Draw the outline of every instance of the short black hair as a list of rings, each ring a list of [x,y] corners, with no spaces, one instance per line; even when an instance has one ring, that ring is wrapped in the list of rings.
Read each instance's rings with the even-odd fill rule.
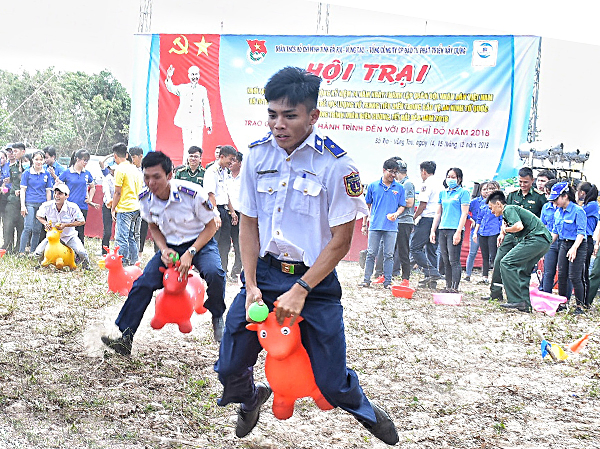
[[[436,169],[437,165],[434,161],[422,161],[420,165],[420,169],[423,170],[429,174],[435,174]]]
[[[243,154],[241,152],[237,152],[235,156],[236,156],[236,160],[241,163],[243,160]]]
[[[545,177],[549,180],[556,179],[556,177],[554,173],[550,170],[546,169],[542,169],[544,170],[540,170],[537,174],[537,177]]]
[[[26,149],[25,144],[21,142],[16,142],[18,143],[13,143],[11,147],[14,149],[20,149],[24,150]]]
[[[167,175],[173,172],[173,165],[172,161],[166,154],[161,151],[149,151],[146,155],[142,160],[141,167],[143,169],[160,165],[163,169]]]
[[[486,204],[500,202],[500,203],[505,205],[506,203],[506,197],[504,193],[500,190],[496,190],[491,193],[490,194],[486,200]]]
[[[531,177],[533,180],[533,170],[529,167],[523,167],[519,170],[518,175],[520,177]]]
[[[195,146],[190,146],[188,150],[188,154],[191,154],[200,153],[201,156],[203,153],[203,151],[201,147]]]
[[[388,159],[384,162],[383,167],[384,170],[392,170],[399,171],[399,165],[396,159],[395,158],[392,158]]]
[[[127,147],[125,143],[119,142],[121,143],[117,143],[112,146],[112,152],[123,158],[127,157],[128,153]]]
[[[144,151],[143,148],[142,148],[138,146],[134,146],[129,149],[129,154],[133,156],[133,155],[140,156],[138,155],[143,155]]]
[[[43,150],[44,154],[48,154],[51,157],[56,158],[57,152],[55,147],[51,146],[47,146],[43,148]]]
[[[285,99],[289,105],[294,107],[301,103],[304,104],[309,112],[316,108],[317,106],[321,78],[303,69],[296,67],[285,67],[273,75],[269,80],[265,86],[265,99],[269,102]]]
[[[232,155],[236,156],[237,150],[232,146],[228,145],[224,145],[220,147],[220,151],[219,155],[222,156],[226,157]]]

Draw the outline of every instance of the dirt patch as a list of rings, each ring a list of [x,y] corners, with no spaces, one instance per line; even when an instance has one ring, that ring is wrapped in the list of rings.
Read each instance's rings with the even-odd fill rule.
[[[0,448],[138,448],[171,447],[224,448],[339,448],[388,447],[374,438],[348,414],[339,410],[322,412],[308,399],[297,401],[293,418],[280,422],[272,416],[269,399],[255,430],[243,440],[235,438],[235,406],[218,407],[215,402],[222,389],[212,368],[218,354],[208,314],[193,317],[193,333],[184,336],[172,324],[157,332],[148,326],[155,307],[151,304],[136,337],[132,356],[128,359],[104,351],[99,339],[101,334],[116,331],[113,323],[124,299],[106,292],[106,271],[59,273],[50,269],[35,270],[33,260],[6,256],[0,260]],[[400,432],[400,448],[600,448],[600,350],[596,333],[580,355],[571,355],[564,363],[543,362],[534,328],[542,329],[548,340],[565,346],[586,333],[597,329],[600,321],[596,307],[582,317],[560,312],[556,317],[503,311],[497,304],[478,299],[487,291],[487,286],[462,282],[463,304],[457,307],[433,305],[431,290],[417,290],[413,299],[398,299],[381,288],[358,289],[363,272],[356,263],[342,262],[337,269],[344,289],[348,365],[356,371],[367,395],[388,409]],[[228,305],[240,288],[229,282],[226,294]],[[99,252],[99,241],[88,238],[89,253]],[[256,379],[264,379],[262,356],[256,368]],[[419,277],[415,275],[410,284],[415,286]]]

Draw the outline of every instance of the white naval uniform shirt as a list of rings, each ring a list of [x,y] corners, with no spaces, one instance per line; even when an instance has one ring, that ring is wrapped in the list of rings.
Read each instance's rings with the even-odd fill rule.
[[[81,221],[85,221],[83,214],[77,204],[69,201],[65,201],[60,211],[57,209],[55,200],[50,200],[41,204],[36,214],[37,217],[44,218],[54,225],[58,223],[66,224]],[[66,242],[73,236],[78,234],[75,227],[65,227],[62,232],[60,237],[61,241]]]
[[[440,191],[443,186],[438,179],[433,176],[431,176],[423,182],[419,196],[419,201],[427,202],[426,208],[422,211],[421,216],[424,217],[434,217],[439,207],[439,195]]]
[[[155,223],[165,237],[168,244],[177,245],[195,240],[205,227],[215,216],[207,194],[201,186],[187,181],[171,179],[170,184],[171,192],[168,200],[162,200],[145,189],[140,195],[140,207],[141,217],[149,223]]]
[[[347,189],[348,180],[359,181],[357,168],[349,156],[336,157],[323,145],[323,141],[314,131],[290,156],[269,136],[251,147],[244,160],[244,167],[241,173],[240,212],[249,217],[258,218],[260,245],[260,256],[270,253],[280,260],[300,261],[311,267],[332,237],[330,228],[346,223],[366,215],[368,211],[361,188]]]
[[[207,193],[213,193],[215,196],[216,205],[227,205],[229,201],[228,186],[231,175],[227,169],[224,169],[219,166],[218,161],[214,161],[216,162],[206,170],[203,181],[203,186]]]

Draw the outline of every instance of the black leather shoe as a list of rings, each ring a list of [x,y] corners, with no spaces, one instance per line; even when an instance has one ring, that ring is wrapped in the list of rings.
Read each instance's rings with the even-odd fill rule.
[[[501,307],[509,309],[513,309],[518,310],[522,312],[530,313],[531,311],[531,306],[527,303],[523,301],[523,302],[514,303],[510,303],[500,304]]]
[[[115,339],[107,336],[102,336],[101,341],[108,347],[113,350],[117,353],[123,356],[130,356],[132,348],[132,342],[131,338],[124,337],[122,336]]]
[[[267,383],[256,382],[256,393],[258,397],[256,407],[250,411],[244,411],[241,405],[238,410],[238,415],[236,427],[236,436],[239,438],[243,438],[251,432],[258,422],[261,406],[265,403],[270,396],[272,391]]]
[[[222,339],[224,331],[224,323],[223,316],[219,316],[221,317],[212,317],[213,335],[215,342],[220,343]]]
[[[400,440],[395,426],[388,414],[382,409],[372,402],[370,403],[375,413],[377,424],[371,424],[361,420],[358,421],[371,433],[376,437],[385,443],[393,446]]]
[[[502,299],[503,298],[498,298],[487,295],[488,296],[484,296],[480,297],[481,300],[488,301],[501,301]]]

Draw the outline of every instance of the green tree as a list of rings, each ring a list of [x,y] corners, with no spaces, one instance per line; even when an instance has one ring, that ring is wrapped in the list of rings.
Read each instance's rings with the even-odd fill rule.
[[[41,148],[47,145],[53,145],[58,148],[61,155],[67,155],[79,148],[85,148],[94,154],[108,154],[112,145],[118,141],[126,141],[127,137],[130,111],[130,98],[123,86],[107,70],[92,75],[81,72],[57,72],[52,68],[31,75],[27,72],[16,74],[0,70],[0,138],[3,142],[14,141],[22,141],[31,147]]]

